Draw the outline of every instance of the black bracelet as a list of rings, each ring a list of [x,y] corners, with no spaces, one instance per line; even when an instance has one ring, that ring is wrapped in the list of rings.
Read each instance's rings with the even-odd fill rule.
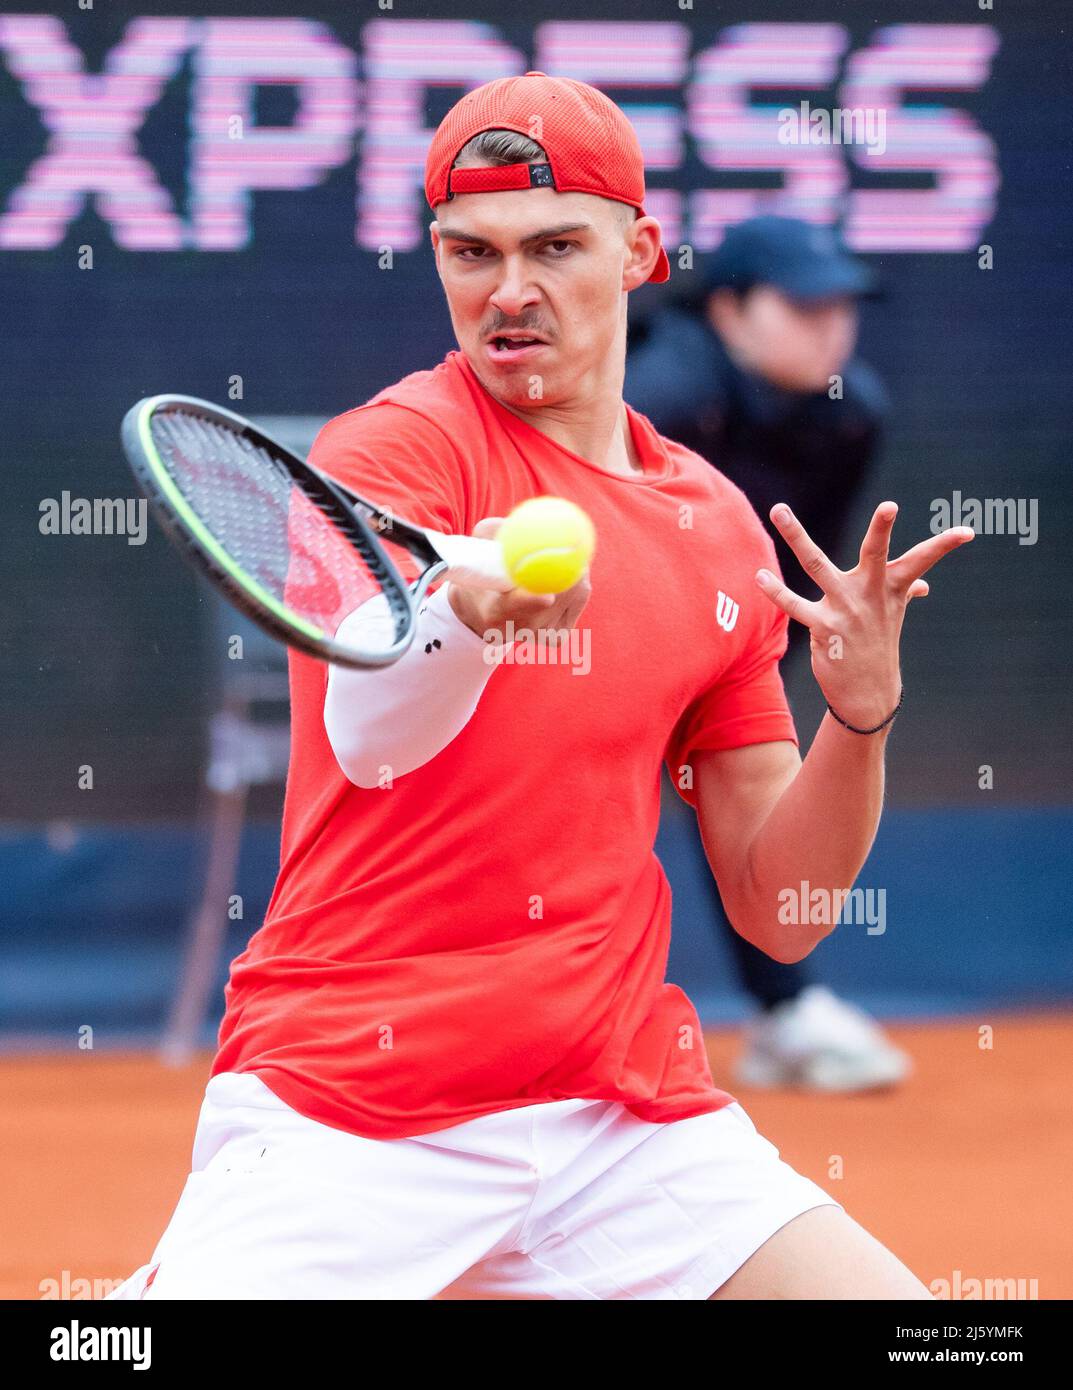
[[[828,702],[827,708],[838,723],[852,732],[863,735],[869,735],[879,731],[891,723],[899,712],[904,696],[904,686],[900,693],[898,701],[893,711],[883,721],[872,728],[866,729],[858,728],[848,723],[838,715]]]

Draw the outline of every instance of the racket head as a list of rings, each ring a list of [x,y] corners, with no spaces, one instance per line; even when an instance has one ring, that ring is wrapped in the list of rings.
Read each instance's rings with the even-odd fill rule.
[[[407,649],[413,638],[416,604],[436,572],[430,567],[411,589],[365,517],[349,503],[344,490],[240,415],[195,397],[167,394],[143,398],[126,413],[121,430],[122,445],[130,466],[167,534],[190,564],[207,577],[232,604],[273,637],[322,660],[358,668],[391,664]],[[380,596],[378,621],[336,637],[342,620],[368,600]]]

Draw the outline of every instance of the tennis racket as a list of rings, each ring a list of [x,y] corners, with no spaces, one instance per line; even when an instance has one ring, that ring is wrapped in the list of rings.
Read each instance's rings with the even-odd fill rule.
[[[439,578],[502,592],[511,588],[496,541],[447,535],[402,520],[331,479],[234,412],[184,395],[157,395],[141,400],[126,413],[121,430],[123,452],[163,527],[185,558],[223,593],[231,603],[272,636],[315,657],[352,668],[384,666],[400,658],[413,639],[417,609],[430,584]],[[378,623],[349,625],[339,633],[344,618],[379,594],[383,616]],[[399,568],[413,569],[416,561],[418,574],[407,583]]]

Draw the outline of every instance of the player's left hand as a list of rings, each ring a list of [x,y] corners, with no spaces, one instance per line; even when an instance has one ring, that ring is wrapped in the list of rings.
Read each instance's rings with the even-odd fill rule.
[[[811,538],[786,504],[777,504],[769,515],[805,571],[822,590],[822,598],[814,602],[797,595],[768,570],[757,571],[757,585],[776,606],[809,629],[813,672],[828,704],[848,723],[864,729],[873,728],[895,709],[901,689],[899,643],[906,607],[912,599],[928,595],[930,585],[921,577],[948,553],[970,541],[975,533],[968,527],[951,528],[917,544],[895,560],[888,559],[891,533],[898,509],[896,504],[886,500],[876,508],[861,546],[857,566],[841,572]]]

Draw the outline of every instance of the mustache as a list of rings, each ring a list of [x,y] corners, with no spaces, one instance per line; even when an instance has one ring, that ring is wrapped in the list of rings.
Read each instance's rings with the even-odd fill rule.
[[[509,332],[528,333],[542,337],[549,342],[553,340],[554,334],[540,319],[529,316],[524,316],[519,319],[508,319],[503,316],[499,316],[481,330],[482,337],[486,338]]]

